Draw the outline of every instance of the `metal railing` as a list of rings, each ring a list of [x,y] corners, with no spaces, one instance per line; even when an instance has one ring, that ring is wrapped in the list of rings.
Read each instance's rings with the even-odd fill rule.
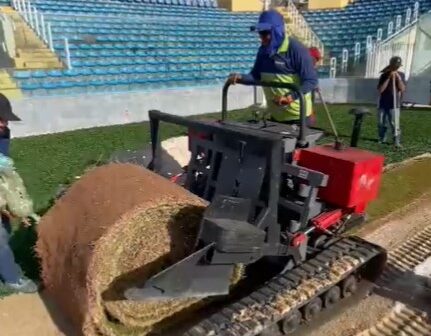
[[[308,46],[312,46],[317,47],[321,52],[324,56],[324,44],[314,32],[303,16],[297,8],[292,0],[289,0],[284,8],[285,12],[287,13],[289,17],[292,21],[290,27],[292,29],[292,33],[297,36]]]
[[[396,55],[402,57],[405,65],[406,77],[409,73],[409,68],[412,62],[415,37],[415,27],[418,23],[420,11],[419,2],[415,2],[413,8],[408,8],[404,15],[397,15],[394,20],[388,21],[385,37],[383,28],[378,28],[375,35],[368,35],[363,43],[365,44],[365,50],[361,49],[362,44],[359,40],[355,42],[353,48],[353,56],[347,45],[342,51],[341,56],[331,58],[330,63],[330,77],[356,75],[372,78],[379,76],[382,64],[388,62],[389,58]],[[402,35],[408,35],[404,43],[395,43]]]
[[[53,41],[52,30],[50,22],[46,22],[44,14],[38,11],[38,9],[28,0],[12,0],[12,5],[15,10],[20,14],[23,19],[33,31],[42,42],[53,52],[55,52]],[[69,49],[69,45],[68,40],[66,37],[64,40],[66,53],[66,57],[65,64],[67,65],[68,69],[72,69]]]
[[[403,68],[407,78],[409,77],[415,42],[416,38],[417,26],[418,25],[414,24],[400,31],[384,42],[374,44],[367,54],[367,63],[365,76],[368,78],[375,78],[379,77],[381,69],[388,64],[389,59],[393,56],[400,56],[403,60]]]
[[[387,35],[385,39],[381,39],[377,38],[374,42],[371,36],[371,42],[367,43],[366,58],[366,66],[365,77],[370,78],[375,78],[379,77],[382,67],[386,66],[389,60],[393,56],[398,56],[402,57],[404,63],[403,68],[407,78],[409,77],[414,53],[417,29],[419,18],[419,2],[415,2],[413,9],[413,16],[411,7],[407,9],[404,18],[404,23],[402,15],[397,15],[395,23],[395,30],[393,29],[394,25],[393,21],[388,22]]]
[[[24,20],[35,33],[50,49],[50,50],[54,51],[52,42],[52,38],[50,40],[50,36],[52,37],[52,34],[49,22],[45,22],[44,14],[39,12],[36,7],[32,5],[30,1],[26,0],[13,0],[12,3],[13,8],[21,15]]]

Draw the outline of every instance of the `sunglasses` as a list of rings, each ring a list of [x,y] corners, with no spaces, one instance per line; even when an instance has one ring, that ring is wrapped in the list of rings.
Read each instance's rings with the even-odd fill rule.
[[[260,31],[259,34],[262,38],[263,37],[267,36],[271,34],[271,31]]]

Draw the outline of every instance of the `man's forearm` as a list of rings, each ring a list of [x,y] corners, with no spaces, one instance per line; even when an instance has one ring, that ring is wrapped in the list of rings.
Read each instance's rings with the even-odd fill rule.
[[[378,90],[380,94],[384,92],[388,86],[389,82],[392,77],[389,77],[389,78],[385,80],[385,81],[378,89]]]
[[[397,75],[397,83],[399,88],[401,92],[404,92],[406,90],[406,86],[403,81],[399,75]]]
[[[241,82],[247,85],[247,84],[250,85],[256,84],[257,81],[256,80],[252,74],[241,74]]]

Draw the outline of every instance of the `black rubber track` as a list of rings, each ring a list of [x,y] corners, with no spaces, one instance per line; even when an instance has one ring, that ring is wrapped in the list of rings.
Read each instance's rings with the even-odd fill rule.
[[[341,238],[319,254],[286,274],[279,275],[270,280],[258,289],[236,302],[225,306],[217,312],[205,318],[186,331],[180,333],[184,336],[256,336],[265,331],[278,329],[278,323],[295,311],[300,310],[312,300],[320,296],[335,285],[342,285],[342,281],[354,273],[360,273],[365,277],[370,276],[372,282],[381,272],[386,259],[386,251],[378,246],[356,237]]]

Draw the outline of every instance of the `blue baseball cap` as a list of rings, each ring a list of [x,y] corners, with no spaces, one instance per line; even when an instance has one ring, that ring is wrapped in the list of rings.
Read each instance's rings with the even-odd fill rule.
[[[12,107],[10,102],[6,96],[0,93],[0,119],[7,121],[21,121],[21,120],[17,115],[12,112]]]
[[[251,32],[252,31],[261,32],[266,31],[270,31],[272,28],[273,27],[272,24],[268,23],[259,23],[255,25],[250,27]]]
[[[250,28],[251,31],[261,32],[264,31],[270,31],[275,28],[276,29],[280,27],[284,27],[285,22],[283,17],[278,11],[274,10],[269,10],[261,13],[259,17],[258,23]]]

